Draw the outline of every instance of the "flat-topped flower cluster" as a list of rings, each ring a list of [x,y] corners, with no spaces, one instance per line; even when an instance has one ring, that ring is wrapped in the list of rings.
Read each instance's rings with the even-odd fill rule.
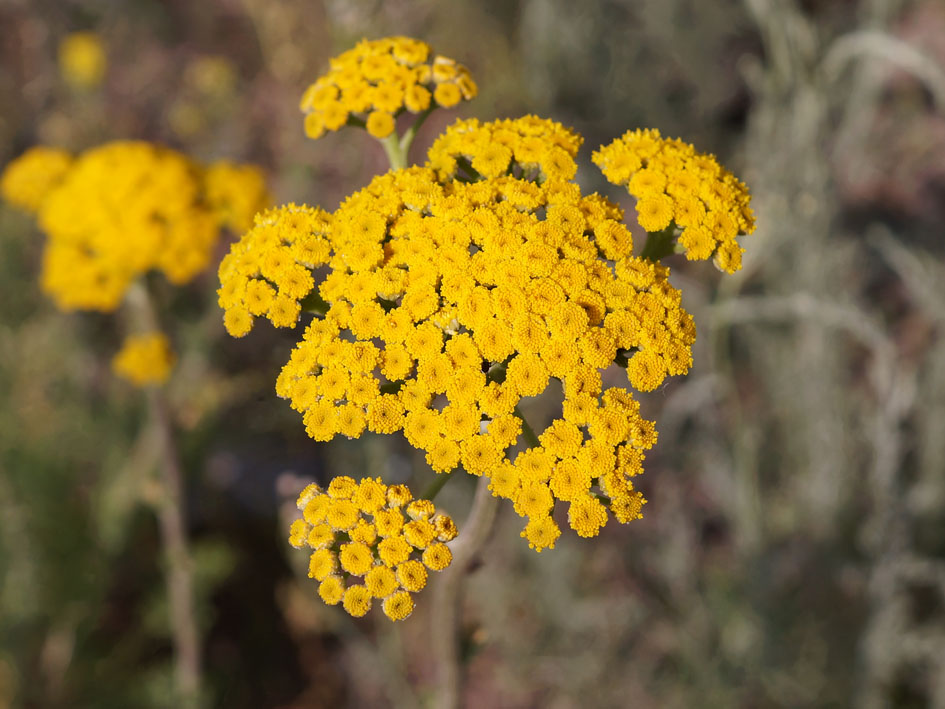
[[[632,483],[658,436],[653,423],[643,418],[633,391],[648,392],[691,368],[695,326],[660,259],[678,249],[690,259],[712,259],[725,272],[739,269],[742,250],[735,238],[754,229],[747,188],[709,156],[678,140],[663,140],[656,131],[633,131],[593,154],[608,180],[625,186],[637,199],[637,217],[649,240],[637,257],[622,208],[599,194],[584,194],[575,180],[581,135],[559,123],[534,116],[488,122],[458,120],[432,143],[425,166],[404,167],[410,141],[429,110],[476,94],[471,79],[450,60],[433,59],[427,45],[402,38],[364,42],[332,62],[331,70],[310,87],[301,101],[310,137],[346,124],[363,127],[383,143],[394,169],[348,197],[334,212],[292,204],[257,215],[255,226],[234,246],[221,265],[219,299],[230,335],[245,336],[259,316],[279,327],[296,326],[303,310],[314,314],[278,378],[275,391],[300,413],[309,436],[318,441],[401,432],[438,474],[460,469],[487,479],[492,495],[507,499],[526,522],[522,535],[537,552],[554,546],[561,533],[554,511],[566,508],[568,524],[580,537],[595,537],[611,517],[622,524],[639,518],[646,501]],[[550,424],[536,433],[524,420],[518,404],[559,386],[564,400]],[[321,580],[325,601],[344,600],[347,611],[360,615],[370,591],[342,591],[340,582]],[[604,386],[604,371],[623,366],[629,388]],[[394,115],[407,111],[419,116],[396,141]],[[296,544],[306,521],[292,528]]]
[[[48,238],[42,262],[41,287],[61,309],[113,311],[120,305],[130,285],[147,271],[159,270],[174,284],[184,284],[207,267],[224,225],[239,231],[249,228],[254,214],[268,202],[264,179],[258,168],[221,163],[204,168],[178,152],[142,141],[116,141],[89,150],[73,158],[64,151],[42,147],[32,149],[5,168],[2,184],[3,196],[12,203],[34,213]]]
[[[403,620],[413,612],[414,604],[411,594],[421,591],[426,585],[429,571],[441,571],[452,563],[452,553],[445,543],[457,537],[457,528],[450,517],[437,512],[430,500],[415,500],[405,485],[386,486],[380,479],[364,478],[359,483],[347,476],[338,476],[332,480],[325,492],[315,484],[308,485],[299,496],[297,504],[303,516],[292,524],[289,541],[295,548],[310,548],[309,577],[319,582],[318,595],[329,605],[341,604],[348,613],[356,617],[364,616],[371,608],[374,600],[381,600],[384,614],[392,620]]]
[[[363,125],[371,135],[377,138],[385,138],[395,131],[395,117],[404,111],[419,114],[440,107],[448,108],[477,96],[477,87],[467,68],[446,57],[433,55],[431,47],[422,41],[404,37],[393,37],[372,41],[365,40],[332,60],[330,70],[307,88],[301,99],[300,108],[305,114],[305,131],[310,138],[317,139],[327,131],[336,131],[348,124]]]

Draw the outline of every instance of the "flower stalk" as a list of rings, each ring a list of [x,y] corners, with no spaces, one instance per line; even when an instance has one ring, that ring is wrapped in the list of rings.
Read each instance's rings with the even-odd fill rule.
[[[160,442],[160,478],[162,494],[155,505],[165,559],[165,578],[174,651],[174,675],[179,704],[185,709],[194,709],[200,705],[201,653],[194,592],[193,563],[187,537],[183,489],[183,475],[166,390],[161,386],[151,386],[146,391],[150,425]],[[136,283],[129,290],[127,296],[128,309],[134,330],[158,331],[158,321],[150,294],[144,284]]]

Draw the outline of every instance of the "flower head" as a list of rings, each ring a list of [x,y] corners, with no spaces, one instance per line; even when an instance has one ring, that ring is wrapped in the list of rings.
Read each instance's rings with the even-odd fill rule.
[[[451,59],[433,54],[430,46],[421,41],[404,37],[391,37],[372,41],[363,40],[354,48],[332,59],[330,69],[306,90],[300,102],[300,108],[305,114],[305,131],[310,138],[317,139],[327,131],[336,131],[349,122],[364,125],[372,136],[383,139],[395,131],[395,117],[402,112],[421,113],[437,106],[452,107],[461,101],[476,97],[477,88],[468,70]]]
[[[117,308],[132,282],[147,271],[159,270],[174,284],[186,283],[207,266],[219,237],[221,223],[236,220],[235,204],[244,216],[262,205],[258,180],[248,179],[240,168],[215,173],[208,192],[202,168],[178,152],[144,142],[117,141],[92,149],[72,160],[61,152],[43,148],[30,151],[6,168],[2,180],[3,197],[37,211],[39,223],[49,238],[43,256],[41,287],[61,308],[111,311]]]
[[[490,178],[509,174],[532,177],[542,180],[571,180],[578,169],[574,159],[584,139],[580,135],[556,122],[534,116],[526,116],[518,119],[506,119],[483,123],[475,119],[457,121],[436,139],[428,154],[428,165],[435,170],[439,179],[444,180],[459,176],[475,175]]]
[[[162,384],[167,380],[175,362],[176,357],[167,338],[163,333],[153,332],[127,337],[119,351],[112,360],[112,368],[116,374],[139,387],[153,386]]]
[[[0,177],[0,197],[11,204],[33,214],[38,211],[42,202],[66,174],[73,162],[72,155],[63,150],[38,145],[28,150],[7,166]]]
[[[328,262],[331,251],[328,237],[332,217],[322,210],[290,204],[255,215],[255,225],[234,244],[219,266],[220,287],[218,291],[219,303],[225,312],[224,323],[230,334],[239,338],[249,332],[256,316],[266,316],[276,327],[291,327],[297,323],[300,310],[300,301],[313,291],[315,284],[311,270]]]
[[[81,89],[89,89],[98,86],[104,77],[107,63],[104,47],[98,35],[92,32],[76,32],[66,36],[59,44],[59,64],[62,75],[69,84]]]
[[[644,392],[658,386],[668,374],[687,371],[694,332],[675,289],[667,281],[668,270],[629,256],[630,236],[618,207],[596,195],[582,196],[575,185],[550,178],[538,183],[508,175],[468,183],[439,177],[432,168],[411,168],[382,175],[346,200],[331,218],[329,272],[318,288],[328,313],[308,327],[277,381],[277,392],[299,410],[313,439],[327,441],[339,434],[356,438],[366,429],[386,433],[402,432],[438,473],[462,466],[471,474],[491,476],[512,466],[499,488],[532,523],[530,541],[538,550],[554,543],[548,516],[557,500],[572,504],[579,496],[600,495],[604,502],[571,515],[573,529],[586,537],[599,530],[599,510],[625,509],[633,499],[644,504],[618,454],[622,447],[644,452],[653,442],[641,432],[650,430],[630,392],[603,391],[600,372],[622,357],[631,357],[630,383]],[[541,433],[539,447],[523,453],[516,450],[522,427],[513,413],[520,399],[541,394],[556,379],[566,394],[562,414]],[[422,549],[433,537],[422,525],[407,526],[403,532],[414,546]],[[382,550],[389,560],[398,559],[398,542],[385,542]],[[573,470],[588,469],[586,480]]]
[[[672,225],[689,260],[701,260],[713,257],[720,270],[732,273],[740,269],[743,249],[736,241],[736,236],[752,233],[755,223],[747,187],[732,174],[719,165],[714,156],[697,152],[691,145],[680,140],[664,139],[656,129],[632,130],[594,153],[593,159],[610,182],[625,186],[637,200],[636,206],[639,224],[648,232],[659,232]]]
[[[392,620],[402,620],[409,616],[415,606],[411,594],[422,590],[426,583],[428,570],[439,571],[449,566],[453,555],[442,541],[436,541],[436,534],[452,539],[455,535],[455,523],[447,515],[437,514],[431,522],[421,519],[406,522],[400,507],[406,497],[402,486],[387,486],[379,479],[365,478],[358,483],[345,475],[333,479],[327,492],[312,484],[303,490],[296,503],[304,516],[291,524],[289,542],[294,548],[310,548],[309,576],[320,582],[319,595],[329,606],[341,603],[347,612],[356,617],[364,616],[371,608],[374,599],[381,599],[383,612]],[[424,502],[417,509],[432,509],[432,503]]]

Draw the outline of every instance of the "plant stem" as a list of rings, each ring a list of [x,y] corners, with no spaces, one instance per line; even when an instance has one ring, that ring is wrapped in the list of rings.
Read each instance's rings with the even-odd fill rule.
[[[449,480],[455,472],[455,470],[449,472],[437,474],[435,478],[424,491],[420,497],[424,499],[432,501]]]
[[[400,141],[400,148],[406,162],[409,153],[409,149],[416,135],[420,128],[436,107],[431,101],[431,106],[421,113],[410,127],[405,132]]]
[[[640,258],[652,261],[657,262],[674,252],[675,225],[671,223],[667,228],[659,232],[649,233],[647,236],[647,241],[640,255]]]
[[[409,149],[419,129],[432,112],[436,106],[432,106],[419,114],[414,122],[407,129],[401,137],[395,131],[380,141],[388,158],[391,168],[395,170],[407,168]]]
[[[153,427],[160,442],[160,472],[163,494],[156,507],[166,564],[165,573],[171,628],[175,652],[175,685],[180,706],[184,709],[192,709],[199,706],[201,663],[199,634],[195,605],[193,577],[193,563],[189,551],[183,502],[183,476],[166,394],[164,387],[150,387],[146,393],[150,418],[149,425]],[[141,331],[157,331],[159,325],[152,299],[145,285],[138,281],[128,290],[127,303],[133,327]]]
[[[164,495],[156,510],[166,559],[166,582],[175,652],[175,681],[181,707],[199,707],[201,663],[199,634],[197,625],[193,584],[193,563],[189,552],[183,503],[183,478],[165,393],[161,387],[148,390],[148,402],[153,424],[159,433],[161,441],[161,473]]]
[[[488,490],[489,478],[483,474],[478,481],[471,510],[461,529],[461,534],[452,545],[453,561],[450,568],[442,573],[434,589],[432,604],[431,650],[436,663],[436,694],[434,702],[435,709],[457,709],[460,705],[462,686],[462,673],[459,637],[459,611],[461,604],[464,578],[491,532],[496,513],[498,500]]]
[[[386,138],[380,140],[383,147],[388,158],[391,168],[395,170],[405,168],[406,166],[406,151],[403,150],[396,131]]]
[[[525,418],[517,405],[512,412],[522,421],[523,435],[530,448],[539,447],[540,443],[539,439],[535,432]]]

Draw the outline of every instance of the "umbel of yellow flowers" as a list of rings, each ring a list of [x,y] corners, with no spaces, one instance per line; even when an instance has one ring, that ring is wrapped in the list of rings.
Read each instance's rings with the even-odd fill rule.
[[[680,141],[662,139],[657,131],[632,131],[593,154],[606,177],[637,196],[637,220],[650,236],[637,257],[620,207],[599,194],[585,195],[574,179],[582,136],[554,121],[528,116],[513,120],[456,122],[433,143],[425,166],[393,170],[347,198],[334,213],[294,203],[264,213],[221,263],[219,299],[230,334],[247,335],[259,316],[279,327],[295,327],[303,309],[315,313],[277,380],[275,391],[301,413],[308,434],[317,441],[374,433],[402,433],[438,474],[461,468],[489,479],[489,489],[527,519],[522,535],[537,552],[554,546],[561,533],[553,513],[565,507],[569,526],[581,537],[595,537],[611,517],[624,524],[640,517],[645,500],[632,484],[657,436],[653,422],[643,419],[634,392],[652,392],[669,376],[685,375],[691,366],[695,327],[660,258],[679,250],[690,259],[712,259],[723,272],[740,269],[742,249],[735,238],[754,229],[747,188],[709,156]],[[370,69],[372,82],[401,81],[405,60],[393,48],[405,39],[359,45],[313,86],[343,104],[345,90],[336,73],[352,83],[379,46],[386,60]],[[523,420],[516,405],[559,385],[565,397],[558,415],[537,435]],[[626,369],[628,388],[604,386],[602,373],[615,364]],[[302,106],[314,106],[313,87]]]
[[[140,141],[117,141],[94,148],[74,157],[65,151],[44,147],[33,148],[8,165],[0,178],[0,195],[10,203],[35,215],[47,237],[40,279],[41,288],[62,310],[116,311],[131,285],[147,271],[160,271],[174,284],[186,283],[207,267],[224,226],[240,232],[250,226],[254,214],[269,200],[262,174],[257,168],[221,162],[205,168],[173,150]],[[171,363],[170,355],[158,357],[154,339],[150,347],[142,349],[141,342],[130,342],[115,361],[116,371],[137,383],[155,383],[165,379]]]
[[[382,601],[383,612],[392,620],[403,620],[413,612],[414,604],[411,594],[421,591],[426,585],[429,571],[441,571],[452,563],[452,553],[445,543],[457,537],[457,528],[450,517],[436,512],[433,503],[428,500],[415,500],[405,485],[386,486],[380,479],[364,478],[358,483],[348,476],[338,476],[332,480],[326,492],[313,483],[303,490],[296,503],[304,516],[292,524],[289,541],[295,548],[310,548],[309,576],[319,582],[319,596],[331,606],[340,603],[349,614],[360,618],[369,611],[374,600]]]
[[[394,132],[396,116],[405,110],[417,115],[432,110],[438,106],[448,108],[476,96],[477,88],[468,70],[450,58],[432,55],[431,47],[422,41],[403,37],[394,37],[371,41],[364,40],[352,49],[331,60],[331,70],[306,89],[299,107],[305,114],[305,132],[315,140],[327,131],[335,131],[348,124],[365,126],[368,132],[376,138],[386,138]]]

